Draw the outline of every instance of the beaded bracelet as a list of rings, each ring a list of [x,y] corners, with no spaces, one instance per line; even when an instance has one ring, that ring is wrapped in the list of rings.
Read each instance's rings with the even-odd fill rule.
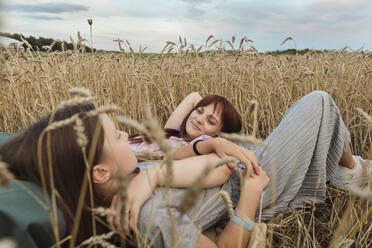
[[[244,223],[243,225],[244,229],[249,230],[253,230],[254,226],[255,228],[256,223],[246,216],[244,216]],[[240,210],[236,208],[234,211],[234,212],[236,215],[236,216],[234,215],[232,219],[232,221],[239,225],[240,225],[240,223],[241,214]],[[236,220],[238,220],[239,224],[238,224]],[[240,218],[238,218],[239,216]]]

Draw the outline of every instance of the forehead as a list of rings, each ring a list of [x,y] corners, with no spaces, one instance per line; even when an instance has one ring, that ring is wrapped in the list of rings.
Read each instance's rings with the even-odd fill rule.
[[[101,114],[100,116],[102,125],[105,130],[106,128],[106,131],[110,130],[115,129],[115,125],[111,118],[106,114]]]
[[[200,106],[203,108],[204,108],[207,114],[212,115],[217,118],[221,118],[221,117],[223,113],[223,108],[221,103],[215,102],[213,103],[211,103],[205,106]]]

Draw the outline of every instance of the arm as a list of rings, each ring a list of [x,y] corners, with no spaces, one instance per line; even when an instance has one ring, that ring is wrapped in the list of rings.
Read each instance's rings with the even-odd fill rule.
[[[211,167],[212,171],[208,174],[204,180],[203,185],[204,188],[214,187],[222,184],[226,182],[232,173],[230,169],[225,165],[220,166],[217,168],[213,168],[217,163],[220,159],[216,154],[212,153],[211,154],[191,157],[173,162],[173,180],[170,186],[176,188],[185,188],[191,186],[199,176],[207,167]],[[165,184],[166,170],[166,166],[157,166],[147,170],[150,176],[150,178],[154,178],[156,182],[156,186],[162,186]]]
[[[250,172],[253,168],[253,172],[257,174],[259,170],[258,169],[259,167],[257,159],[253,152],[229,141],[223,138],[217,137],[211,139],[202,141],[197,143],[197,149],[199,153],[204,154],[209,154],[214,152],[221,158],[227,156],[231,156],[237,159],[243,163],[248,169]],[[193,149],[193,144],[188,144],[177,149],[173,155],[173,159],[180,159],[195,156]],[[233,163],[228,163],[228,167],[233,170],[237,170],[237,166]]]
[[[241,196],[237,206],[240,210],[242,214],[254,220],[256,210],[263,190],[267,185],[269,183],[269,179],[265,172],[261,169],[260,175],[256,175],[252,178],[253,177],[244,176],[241,194],[239,195]],[[203,235],[200,235],[199,243],[199,247],[238,247],[240,227],[236,224],[234,222],[230,221],[226,226],[223,231],[219,236],[216,243],[213,242]],[[242,247],[246,247],[250,237],[251,231],[243,229],[242,244],[241,242]]]
[[[183,100],[172,113],[164,127],[164,128],[175,129],[179,129],[181,125],[182,122],[186,116],[195,106],[202,98],[199,94],[198,92],[192,92],[183,99]]]
[[[128,220],[130,215],[123,216],[125,220],[123,228],[120,224],[121,219],[120,216],[121,203],[119,195],[120,191],[112,200],[110,208],[118,214],[115,216],[108,216],[107,221],[111,227],[115,230],[123,231],[128,234],[129,232],[129,222],[134,230],[137,225],[137,223],[139,212],[142,206],[151,195],[156,187],[164,185],[166,180],[166,166],[156,166],[143,171],[135,177],[130,182],[127,189],[127,196],[126,209],[131,209],[131,224]],[[220,160],[216,154],[208,154],[210,155],[197,156],[173,162],[173,180],[170,186],[173,187],[188,187],[192,185],[205,168],[213,166]],[[213,187],[222,184],[227,181],[231,174],[231,170],[225,165],[213,169],[206,177],[203,183],[203,187]]]

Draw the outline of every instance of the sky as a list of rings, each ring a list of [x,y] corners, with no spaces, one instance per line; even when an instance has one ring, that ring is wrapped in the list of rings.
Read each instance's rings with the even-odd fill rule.
[[[40,0],[0,0],[0,28],[1,32],[20,33],[26,36],[31,35],[70,41],[70,36],[76,41],[78,30],[85,39],[90,40],[88,18],[93,19],[93,47],[106,50],[118,50],[118,46],[114,39],[128,40],[134,49],[138,51],[139,46],[147,47],[147,52],[160,52],[167,41],[179,42],[179,36],[186,39],[189,44],[193,44],[197,47],[204,44],[209,35],[214,35],[215,39],[232,40],[232,35],[236,37],[235,46],[239,46],[240,39],[245,36],[253,41],[252,45],[260,52],[295,48],[300,49],[339,49],[348,46],[355,50],[359,49],[372,50],[372,0],[263,0],[259,1],[245,0],[105,0],[68,0],[62,1]],[[281,46],[282,41],[287,37],[292,37],[295,42],[288,41]]]

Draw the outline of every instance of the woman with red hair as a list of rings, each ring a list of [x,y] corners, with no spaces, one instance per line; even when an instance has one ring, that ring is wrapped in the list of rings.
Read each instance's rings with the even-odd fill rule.
[[[197,155],[215,153],[221,158],[227,156],[231,156],[242,162],[247,167],[252,168],[254,173],[258,173],[258,166],[257,159],[253,152],[216,135],[221,132],[228,133],[236,133],[240,132],[242,127],[241,116],[230,101],[224,97],[219,95],[209,95],[203,98],[196,92],[192,92],[184,98],[171,115],[167,121],[164,128],[168,143],[172,146],[178,148],[173,155],[173,159],[177,160]],[[158,146],[150,142],[147,137],[136,134],[129,138],[129,144],[136,154],[140,156],[146,151],[152,156],[163,153]],[[213,185],[219,185],[227,181],[230,176],[232,171],[236,171],[238,169],[237,165],[232,162],[215,170],[219,176],[214,177],[215,182],[212,182]]]

